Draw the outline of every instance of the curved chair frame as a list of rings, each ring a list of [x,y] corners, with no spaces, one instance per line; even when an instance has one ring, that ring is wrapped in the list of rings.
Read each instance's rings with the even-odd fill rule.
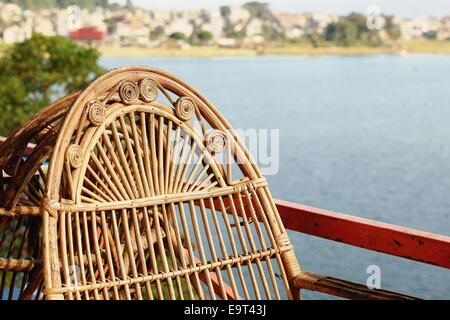
[[[8,298],[39,299],[241,299],[299,298],[298,283],[302,283],[300,267],[265,180],[244,144],[234,132],[232,127],[212,104],[192,87],[175,77],[162,71],[145,67],[128,67],[112,70],[94,81],[83,91],[69,96],[44,109],[13,134],[0,147],[3,188],[0,199],[0,253],[6,257],[0,259],[0,268],[3,272],[0,296],[10,282]],[[28,143],[36,142],[35,150],[25,158],[21,156]]]

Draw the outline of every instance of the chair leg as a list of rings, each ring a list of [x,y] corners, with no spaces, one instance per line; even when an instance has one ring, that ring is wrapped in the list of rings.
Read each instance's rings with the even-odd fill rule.
[[[332,295],[348,299],[359,300],[421,300],[420,298],[380,289],[370,289],[363,285],[351,282],[317,274],[311,272],[303,271],[291,280],[296,288],[301,289],[305,289]]]

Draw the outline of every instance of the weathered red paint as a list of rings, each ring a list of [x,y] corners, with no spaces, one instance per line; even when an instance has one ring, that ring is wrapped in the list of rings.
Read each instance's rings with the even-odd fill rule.
[[[286,228],[295,231],[363,248],[417,261],[450,269],[450,237],[398,226],[325,210],[284,201],[276,200],[276,204],[280,215]]]

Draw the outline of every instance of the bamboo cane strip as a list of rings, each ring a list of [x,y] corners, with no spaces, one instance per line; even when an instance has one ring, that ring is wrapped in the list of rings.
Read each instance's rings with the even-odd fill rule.
[[[85,187],[82,187],[82,192],[83,192],[92,198],[91,200],[95,200],[93,199],[97,200],[92,203],[98,202],[105,203],[108,202],[103,198],[93,192]],[[90,199],[86,197],[84,197],[87,199]]]
[[[116,149],[120,160],[122,165],[121,166],[125,171],[128,182],[128,184],[131,188],[135,198],[139,197],[138,196],[138,192],[135,185],[134,180],[129,167],[123,148],[121,141],[121,140],[118,135],[118,132],[117,127],[115,122],[114,120],[111,124],[112,131],[114,140],[116,145]],[[123,127],[122,121],[121,120],[120,123],[122,127],[123,130],[125,130]]]
[[[222,255],[225,259],[229,259],[229,257],[224,240],[222,234],[222,233],[217,216],[217,213],[214,205],[213,198],[209,198],[209,202],[211,214],[213,219],[216,232],[221,250]],[[228,278],[232,288],[235,299],[238,299],[239,295],[237,289],[233,273],[232,272],[231,267],[228,265],[226,266]]]
[[[88,164],[87,168],[88,172],[92,175],[99,185],[108,193],[109,197],[115,201],[118,201],[120,197],[118,198],[111,190],[102,180]],[[87,180],[88,178],[87,179],[86,175],[84,179]],[[91,183],[93,183],[92,181]]]
[[[152,230],[148,213],[148,209],[144,206],[144,217],[143,215],[146,234],[147,240],[149,244],[154,244],[157,240],[153,238]],[[153,245],[149,245],[148,247],[150,255],[150,260],[154,275],[159,273],[155,250]],[[156,288],[159,300],[164,300],[164,297],[161,285],[159,278],[157,281],[156,279]]]
[[[178,266],[177,259],[175,253],[174,247],[171,236],[167,236],[167,242],[172,264],[172,270],[178,271]],[[165,205],[161,206],[162,210],[164,229],[168,235],[171,231],[171,229],[167,211]],[[180,278],[179,276],[175,277],[180,300],[184,300],[183,288],[181,282]]]
[[[116,196],[119,200],[125,200],[122,193],[118,190],[114,182],[112,181],[107,173],[101,165],[100,162],[94,153],[91,153],[91,160],[92,158],[97,166],[98,171],[99,170],[103,177],[106,181],[108,185],[112,190]]]
[[[77,248],[79,260],[79,267],[81,271],[81,281],[83,285],[86,285],[87,283],[85,267],[83,253],[83,249],[81,231],[79,212],[78,212],[74,214],[75,220],[75,227],[77,244]],[[89,293],[87,290],[84,292],[86,300],[90,300]]]
[[[183,164],[180,177],[178,180],[177,185],[173,187],[175,187],[175,191],[176,193],[180,193],[182,189],[186,175],[193,157],[196,147],[196,143],[192,141],[191,143],[190,150],[187,157],[185,161],[183,161]]]
[[[130,261],[131,271],[134,277],[138,277],[138,275],[133,248],[128,220],[127,210],[122,208],[121,212],[121,216],[123,225],[123,231],[125,242],[126,254],[128,255],[129,263]],[[138,282],[135,286],[136,293],[139,300],[142,300],[141,288],[139,283]]]
[[[106,194],[91,181],[87,178],[85,177],[84,181],[93,189],[92,193],[97,192],[98,195],[106,201],[104,202],[113,202],[115,201]],[[84,189],[87,189],[85,186]]]
[[[134,194],[130,190],[132,189],[129,181],[119,160],[113,145],[111,141],[110,142],[110,137],[104,133],[103,133],[102,137],[103,142],[106,147],[114,165],[115,169],[116,169],[119,176],[127,191],[128,197],[130,199],[134,198]],[[121,148],[121,145],[116,145],[116,148]],[[101,145],[97,147],[99,148],[103,145]]]
[[[142,237],[140,231],[139,225],[139,221],[137,215],[136,208],[134,208],[130,211],[132,211],[132,219],[135,237],[138,250],[137,249],[141,264],[141,269],[144,276],[148,276],[148,272],[146,264],[146,257],[144,251],[144,247],[142,243]],[[149,282],[145,282],[146,291],[148,296],[152,296],[152,290]],[[148,245],[149,247],[153,244],[149,243]]]
[[[4,246],[8,235],[10,230],[11,223],[13,219],[10,217],[6,217],[6,221],[4,230],[3,231],[2,237],[0,241],[0,252],[3,251]]]
[[[82,215],[83,232],[83,236],[85,244],[85,251],[87,256],[88,268],[88,269],[90,276],[91,283],[95,284],[97,283],[93,264],[93,260],[91,254],[90,240],[88,226],[87,216],[86,212],[83,212]],[[99,300],[99,294],[97,289],[95,289],[94,292],[94,296],[95,300]],[[81,253],[79,257],[81,260],[81,255],[84,253]]]
[[[241,193],[237,194],[239,212],[240,211],[243,218],[244,223],[244,227],[250,244],[251,250],[253,252],[257,251],[255,241],[253,238],[252,232],[248,221],[247,216],[245,211]],[[265,291],[267,299],[270,300],[272,299],[270,291],[267,280],[265,276],[261,261],[257,260],[256,261],[257,268],[260,274],[260,278],[262,282],[264,291]],[[264,245],[264,240],[262,237],[261,233],[258,233],[259,237],[258,237],[261,243],[263,251],[268,248]],[[270,264],[270,261],[266,261],[266,263]],[[255,224],[258,224],[257,219]]]
[[[105,266],[104,266],[102,257],[100,253],[100,248],[99,243],[98,241],[100,236],[96,235],[98,230],[96,220],[97,217],[95,212],[91,212],[91,231],[93,236],[92,237],[92,241],[94,245],[94,249],[97,265],[96,263],[96,268],[99,272],[101,282],[106,282],[105,271]],[[106,288],[103,291],[103,295],[106,300],[110,300],[109,295],[108,289],[107,291]]]
[[[175,241],[172,243],[176,244],[177,250],[177,255],[181,262],[182,268],[185,269],[187,268],[187,260],[185,255],[185,251],[183,247],[182,241],[180,233],[181,231],[178,225],[178,220],[176,216],[176,212],[177,212],[174,204],[170,202],[170,206],[171,220],[172,220],[174,225],[174,230],[170,230],[174,232],[174,236],[171,237],[175,237]],[[191,280],[188,274],[186,274],[185,277],[188,290],[189,298],[190,300],[194,300],[194,297],[192,289]]]
[[[199,183],[197,187],[192,190],[195,192],[196,192],[202,189],[204,189],[205,185],[214,177],[214,174],[211,174],[204,179],[204,180]],[[217,183],[216,181],[215,183]]]
[[[26,189],[22,190],[29,199],[30,200],[36,205],[40,203],[40,200],[28,190]]]
[[[192,184],[188,189],[187,192],[193,192],[195,188],[198,184],[200,180],[203,176],[209,169],[210,168],[209,165],[206,165],[198,175],[194,182]]]
[[[130,121],[131,123],[133,140],[135,141],[135,148],[137,156],[136,159],[138,163],[139,170],[144,190],[142,197],[150,196],[150,189],[148,181],[150,181],[149,180],[146,173],[143,161],[142,139],[138,132],[136,124],[136,119],[133,111],[130,115]]]
[[[205,207],[203,200],[200,200],[200,210],[202,218],[203,224],[205,226],[205,230],[209,248],[210,248],[211,258],[212,256],[212,262],[215,263],[218,261],[214,244],[211,233]],[[221,298],[225,300],[227,299],[226,290],[223,284],[221,273],[219,268],[216,268],[216,273],[220,287],[221,294]]]
[[[222,197],[219,196],[218,198],[220,205],[222,214],[222,218],[225,223],[226,228],[232,249],[234,258],[238,258],[239,256],[231,227],[228,217],[227,209],[225,207]],[[250,300],[250,297],[245,281],[242,268],[241,263],[237,263],[236,265],[237,267],[239,278],[240,279],[242,288],[244,292],[245,298],[246,300]]]
[[[4,258],[0,258],[0,270],[9,271],[28,272],[34,269],[35,267],[41,263],[39,260],[31,259],[22,259]]]
[[[177,192],[178,187],[179,182],[180,184],[182,170],[185,156],[188,148],[189,140],[189,136],[185,136],[184,139],[180,154],[176,165],[176,169],[173,187],[173,193]]]
[[[109,174],[109,178],[112,179],[115,184],[120,192],[122,197],[124,200],[128,200],[134,198],[132,193],[130,194],[128,193],[126,189],[127,185],[122,183],[114,168],[104,150],[102,145],[98,142],[97,145],[97,149],[101,159],[102,159],[104,164],[106,167],[107,171],[104,172],[110,173]],[[93,151],[91,157],[92,158],[97,165],[97,166],[101,165],[99,160]],[[115,159],[114,155],[112,159]],[[118,168],[117,166],[116,164],[116,168]]]
[[[190,238],[189,229],[187,224],[185,212],[184,208],[183,203],[179,202],[178,205],[182,224],[186,242],[187,244],[189,256],[189,262],[191,265],[195,265],[195,257],[193,252],[192,243]],[[195,282],[194,285],[196,289],[197,293],[201,300],[204,300],[205,298],[203,290],[201,286],[200,281],[198,274],[194,273],[194,278]]]
[[[111,216],[112,216],[112,223],[114,236],[116,251],[117,249],[117,255],[119,258],[119,264],[121,276],[123,280],[127,279],[128,277],[123,258],[124,250],[122,250],[121,242],[118,227],[116,215],[116,213],[113,209]],[[126,298],[127,300],[131,300],[130,290],[128,285],[125,285],[125,292]]]
[[[157,152],[158,158],[158,171],[159,183],[159,187],[161,194],[166,194],[164,176],[165,178],[164,167],[164,118],[161,116],[159,116],[158,123],[158,141],[157,146],[158,154]]]
[[[250,209],[250,213],[252,218],[255,222],[255,226],[262,249],[265,250],[268,248],[265,242],[263,233],[260,226],[258,222],[259,220],[256,214],[252,199],[252,196],[257,198],[256,193],[250,193],[245,189],[244,193],[246,197],[248,205]],[[269,259],[265,258],[267,268],[270,275],[271,282],[273,287],[275,296],[277,300],[280,300],[281,298],[279,294],[279,290],[276,281],[274,277],[274,271],[272,267],[271,261]],[[263,222],[266,228],[266,234],[269,234],[270,230],[267,230],[268,225]],[[273,247],[275,247],[276,243],[272,243]],[[269,235],[270,242],[272,240]],[[266,218],[264,216],[263,220]]]
[[[74,195],[74,189],[72,171],[71,166],[68,160],[66,160],[65,163],[64,170],[65,168],[65,173],[67,178],[66,181],[68,185],[69,190],[71,195]]]
[[[19,217],[16,222],[16,227],[15,225],[14,231],[12,235],[12,238],[7,251],[6,256],[7,259],[10,259],[13,253],[13,251],[17,236],[20,229],[21,224],[22,226],[23,217]],[[3,271],[2,279],[1,281],[0,296],[3,296],[3,293],[5,285],[7,272]],[[12,290],[14,290],[14,287],[12,287]],[[8,299],[10,300],[9,296]]]
[[[61,250],[62,254],[61,258],[62,262],[62,268],[66,283],[67,285],[71,282],[68,263],[67,247],[67,243],[66,238],[67,240],[66,229],[66,214],[67,213],[63,212],[60,214],[59,221],[59,226],[60,238],[59,236]],[[68,293],[69,300],[73,300],[73,293]]]
[[[28,281],[28,285],[25,289],[21,291],[19,298],[19,300],[31,300],[33,295],[36,290],[37,292],[35,299],[37,299],[39,295],[40,289],[43,283],[43,274],[42,267],[41,265],[36,271],[33,277]]]
[[[196,240],[197,246],[200,256],[200,260],[202,264],[206,264],[207,262],[201,235],[197,218],[197,215],[195,207],[193,201],[189,201],[189,209],[192,223]],[[204,274],[206,278],[207,282],[206,284],[208,288],[210,295],[211,300],[216,300],[215,292],[213,288],[209,272],[205,272]]]
[[[154,224],[156,230],[157,244],[161,259],[164,272],[168,273],[169,271],[169,264],[168,266],[164,245],[161,234],[161,228],[159,215],[159,211],[157,206],[153,206],[152,208],[153,212]],[[174,300],[175,298],[175,294],[172,282],[172,278],[168,277],[166,281],[168,287],[170,299]]]
[[[75,261],[75,256],[73,232],[73,224],[72,217],[73,213],[69,212],[67,214],[66,224],[68,239],[68,248],[69,256],[68,260],[70,260],[71,266],[75,267],[76,266]],[[77,300],[81,300],[81,296],[79,292],[80,291],[75,291],[75,297]],[[75,286],[78,286],[78,277],[74,277]]]
[[[0,216],[4,216],[13,217],[20,215],[29,216],[40,216],[40,209],[39,207],[31,206],[19,206],[15,208],[8,210],[1,208],[0,209]],[[6,227],[5,231],[9,230]],[[1,251],[1,246],[0,249]]]
[[[175,106],[175,103],[171,96],[169,95],[164,87],[158,83],[158,87],[167,99],[172,105],[173,106]]]
[[[172,154],[170,158],[169,175],[169,180],[168,193],[173,193],[174,176],[175,172],[176,156],[178,154],[179,150],[178,151],[179,142],[181,135],[181,128],[177,125],[175,132],[175,139],[174,141]]]
[[[149,129],[150,133],[149,134],[151,153],[151,162],[153,178],[154,186],[155,191],[156,195],[160,195],[161,193],[159,181],[158,168],[157,155],[156,144],[155,121],[155,116],[152,112],[152,114],[150,114],[150,119],[149,123],[150,127]]]
[[[145,196],[144,189],[142,182],[142,178],[139,171],[136,158],[136,154],[132,146],[130,141],[131,141],[130,137],[126,128],[125,121],[123,116],[120,116],[119,119],[122,129],[122,131],[124,134],[125,141],[131,162],[131,164],[134,174],[134,181],[136,185],[137,183],[137,188],[138,192],[136,196],[137,197],[143,197]],[[135,141],[135,147],[137,147],[139,141]],[[130,183],[134,182],[130,178]]]
[[[234,202],[231,202],[230,205],[231,213],[234,220],[234,226],[237,232],[239,241],[242,250],[246,255],[248,252],[247,245],[241,229],[241,225],[238,217],[236,209],[234,205]],[[248,261],[246,265],[249,273],[250,278],[255,295],[257,300],[261,299],[261,298],[256,278],[253,269],[253,265],[252,267],[251,261]],[[228,201],[232,200],[232,196],[228,194]]]
[[[166,133],[165,157],[166,158],[165,167],[165,173],[164,182],[165,180],[164,186],[166,195],[169,191],[169,177],[172,154],[172,152],[171,145],[172,147],[171,141],[173,125],[173,121],[169,120],[168,121]]]
[[[22,234],[22,235],[18,249],[16,254],[16,258],[19,258],[21,254],[24,244],[29,232],[29,228],[26,228]],[[10,287],[9,296],[9,300],[12,300],[15,286],[15,283],[17,275],[17,271],[14,271],[11,279],[10,282],[13,285]]]
[[[182,193],[187,192],[187,189],[190,187],[192,180],[194,177],[200,165],[201,165],[204,158],[204,154],[202,153],[198,158],[193,168],[192,168],[191,172],[186,181],[181,191]]]
[[[264,212],[264,210],[260,202],[257,192],[254,189],[251,193],[256,204],[257,211],[259,216],[263,222],[266,231],[271,243],[272,247],[277,247],[278,245],[272,231],[271,227],[267,218]],[[279,267],[282,271],[282,279],[286,288],[289,287],[287,278],[285,274],[283,264],[282,264],[280,255],[277,255],[276,257]]]
[[[117,262],[113,262],[113,256],[111,251],[110,244],[112,236],[110,234],[109,229],[106,222],[106,216],[104,211],[100,211],[100,215],[102,232],[104,236],[105,238],[106,236],[105,246],[107,259],[109,267],[108,272],[109,270],[111,281],[116,281],[115,268],[116,267],[118,267],[118,260],[117,258]],[[113,287],[113,289],[114,299],[119,300],[120,296],[117,287]]]
[[[146,114],[143,112],[141,112],[141,129],[143,144],[143,149],[144,165],[147,178],[148,177],[150,193],[148,196],[153,196],[155,195],[154,184],[154,179],[152,174],[151,163],[149,152],[148,138],[147,131],[146,118]]]
[[[88,203],[95,204],[100,203],[94,199],[90,198],[91,197],[81,196],[80,198],[83,203]]]

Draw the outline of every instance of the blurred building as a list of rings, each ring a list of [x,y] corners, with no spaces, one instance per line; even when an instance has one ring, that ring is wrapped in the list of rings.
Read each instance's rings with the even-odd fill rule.
[[[70,37],[72,40],[85,41],[100,41],[105,39],[107,35],[106,33],[101,30],[97,27],[83,27],[70,33]]]

